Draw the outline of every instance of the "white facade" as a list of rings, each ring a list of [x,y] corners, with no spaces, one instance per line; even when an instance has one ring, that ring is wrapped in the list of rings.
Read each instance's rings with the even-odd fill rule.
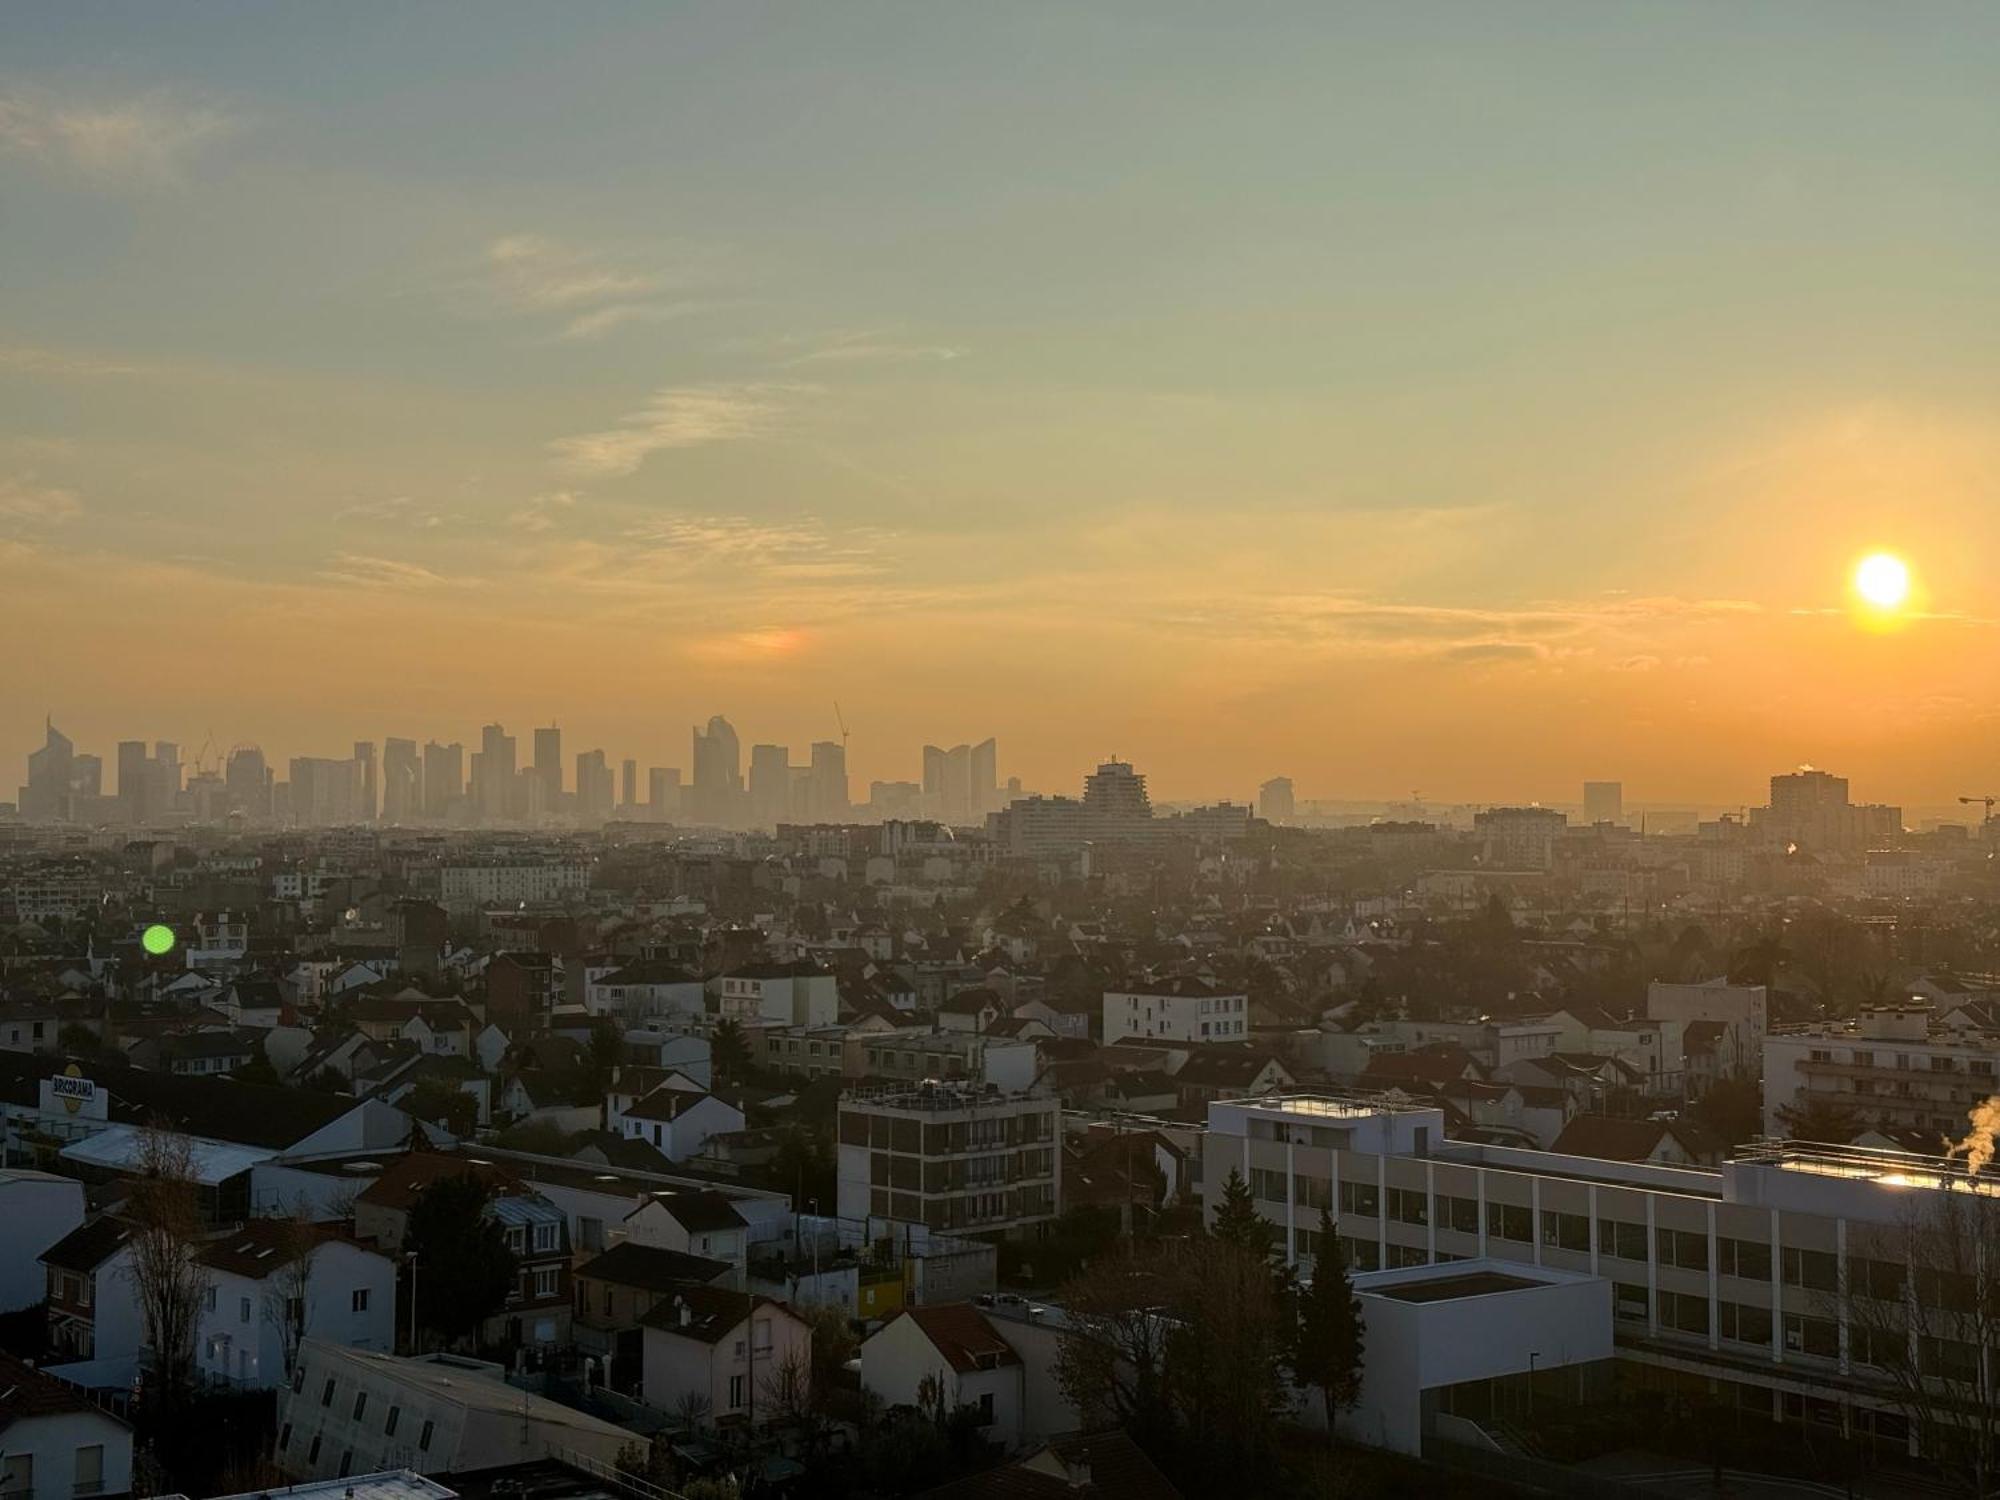
[[[621,1113],[617,1127],[625,1138],[651,1144],[671,1161],[678,1162],[699,1154],[712,1135],[743,1130],[746,1118],[739,1109],[712,1095],[703,1093],[694,1097],[669,1118],[646,1101],[639,1101],[632,1109]],[[655,1094],[666,1090],[669,1098],[682,1092],[664,1084]]]
[[[905,1310],[867,1338],[860,1347],[862,1390],[879,1398],[886,1407],[921,1405],[927,1387],[938,1389],[946,1412],[968,1406],[978,1410],[983,1434],[1011,1451],[1022,1443],[1027,1399],[1024,1364],[1002,1337],[975,1309],[963,1307]],[[956,1359],[924,1330],[924,1316],[942,1313],[954,1320],[971,1318],[993,1337],[997,1347],[968,1357],[960,1350]]]
[[[1980,1033],[1958,1035],[1933,1025],[1925,1007],[1864,1011],[1849,1023],[1775,1032],[1763,1038],[1764,1130],[1775,1137],[1788,1134],[1780,1111],[1818,1100],[1842,1107],[1860,1121],[1878,1120],[1954,1140],[1966,1132],[1968,1112],[2000,1091],[2000,1040]]]
[[[819,1027],[832,1026],[838,1021],[838,991],[836,975],[814,971],[767,973],[755,968],[724,976],[719,980],[721,1017],[741,1021],[763,1020],[790,1026]]]
[[[1650,1019],[1676,1022],[1705,1021],[1722,1023],[1732,1034],[1736,1055],[1747,1058],[1758,1057],[1768,1026],[1768,993],[1765,986],[1732,984],[1724,977],[1700,983],[1678,984],[1654,981],[1648,987],[1646,1013]]]
[[[300,1289],[281,1267],[260,1277],[214,1266],[198,1323],[195,1350],[198,1370],[210,1378],[248,1387],[273,1388],[287,1380],[282,1322],[284,1302]],[[331,1240],[314,1249],[305,1281],[303,1327],[305,1337],[356,1349],[392,1351],[395,1343],[396,1267],[388,1257],[345,1241]]]
[[[1195,993],[1192,988],[1186,994],[1171,990],[1106,992],[1102,1000],[1103,1042],[1107,1044],[1129,1038],[1190,1042],[1247,1041],[1249,1036],[1248,996],[1238,993]]]
[[[127,1424],[79,1398],[79,1409],[16,1417],[6,1422],[0,1465],[5,1477],[0,1482],[10,1500],[79,1500],[92,1495],[127,1495],[131,1488],[132,1437]]]
[[[678,1326],[678,1297],[670,1298],[647,1319],[642,1331],[642,1400],[660,1410],[671,1411],[689,1395],[706,1398],[713,1421],[736,1416],[762,1423],[780,1415],[765,1386],[789,1362],[802,1371],[811,1369],[811,1327],[777,1303],[757,1299],[751,1316],[751,1299],[733,1292],[705,1296],[706,1288],[689,1293],[689,1298],[705,1303],[725,1296],[745,1313],[721,1330],[704,1330],[701,1336]]]
[[[560,903],[583,896],[589,888],[588,864],[550,861],[499,864],[449,865],[440,868],[440,904],[454,914],[469,914],[487,906]]]

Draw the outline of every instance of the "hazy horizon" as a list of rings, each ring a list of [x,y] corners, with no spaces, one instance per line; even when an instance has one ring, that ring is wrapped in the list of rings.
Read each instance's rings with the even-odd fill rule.
[[[11,211],[0,334],[1,797],[10,796],[45,715],[109,763],[118,738],[260,743],[276,763],[393,735],[473,742],[482,723],[562,723],[566,747],[687,769],[689,725],[723,712],[748,744],[839,739],[835,699],[852,727],[851,782],[916,779],[920,745],[998,736],[1001,776],[1064,792],[1105,755],[1134,760],[1162,802],[1250,797],[1262,778],[1290,774],[1302,799],[1573,802],[1583,778],[1622,780],[1629,803],[1755,804],[1769,776],[1807,761],[1850,778],[1855,799],[1931,807],[1998,790],[2000,655],[1989,577],[2000,538],[1994,73],[2000,12],[1784,2],[1737,10],[1531,5],[1008,7],[944,13],[878,6],[101,6],[16,9],[0,23],[0,190]],[[1854,562],[1879,548],[1907,558],[1916,587],[1893,621],[1860,619],[1848,592]]]

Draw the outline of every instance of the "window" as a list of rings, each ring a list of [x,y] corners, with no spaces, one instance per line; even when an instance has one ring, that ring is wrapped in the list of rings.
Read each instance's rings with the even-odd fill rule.
[[[1364,1239],[1337,1235],[1344,1258],[1351,1269],[1358,1271],[1372,1271],[1380,1269],[1380,1246],[1374,1238]]]
[[[1542,1244],[1546,1247],[1588,1253],[1590,1246],[1590,1221],[1587,1215],[1545,1211],[1542,1214]]]
[[[555,1297],[558,1293],[559,1268],[551,1267],[542,1267],[534,1271],[534,1296],[540,1300]]]
[[[212,1312],[218,1308],[218,1289],[211,1284],[204,1292],[204,1304],[205,1310]]]
[[[1294,1200],[1300,1206],[1315,1210],[1323,1208],[1330,1209],[1333,1205],[1331,1179],[1295,1174],[1293,1180]]]
[[[1745,1344],[1768,1346],[1771,1338],[1771,1314],[1770,1309],[1721,1300],[1718,1304],[1718,1333],[1722,1339]]]
[[[1441,1224],[1456,1232],[1475,1236],[1479,1229],[1479,1206],[1476,1198],[1454,1197],[1440,1197],[1439,1215]]]
[[[336,1387],[336,1379],[328,1378],[325,1383],[320,1404],[324,1407],[330,1407]]]
[[[551,1223],[539,1223],[534,1226],[534,1247],[537,1253],[554,1252],[558,1245],[558,1225]]]
[[[1838,1328],[1832,1320],[1794,1313],[1785,1313],[1783,1321],[1786,1350],[1824,1358],[1836,1358],[1838,1354]]]
[[[740,1410],[744,1405],[745,1382],[746,1378],[741,1375],[733,1375],[729,1378],[728,1391],[728,1405],[730,1410]]]
[[[1659,1263],[1664,1266],[1672,1266],[1695,1271],[1708,1270],[1707,1238],[1705,1233],[1661,1228],[1656,1231]]]
[[[353,1290],[351,1297],[351,1311],[355,1313],[364,1313],[369,1310],[370,1300],[370,1290],[365,1288]]]
[[[1719,1236],[1717,1244],[1719,1274],[1746,1280],[1769,1282],[1771,1270],[1770,1247],[1763,1243]],[[1768,1332],[1763,1342],[1768,1343]]]
[[[1643,1262],[1647,1259],[1646,1229],[1643,1224],[1600,1218],[1598,1226],[1598,1246],[1600,1254],[1621,1259]]]
[[[1374,1185],[1350,1181],[1341,1181],[1339,1195],[1341,1216],[1354,1215],[1366,1217],[1378,1217],[1380,1209],[1378,1188]]]
[[[427,1419],[423,1424],[420,1430],[418,1446],[420,1451],[429,1451],[434,1430],[434,1422]]]
[[[1628,1283],[1614,1283],[1614,1316],[1620,1319],[1643,1322],[1647,1321],[1649,1316],[1648,1290],[1645,1286]]]
[[[516,1225],[508,1228],[506,1237],[509,1250],[518,1255],[524,1250],[525,1244],[524,1230],[522,1226]]]
[[[1487,1206],[1487,1231],[1490,1238],[1532,1243],[1534,1234],[1532,1214],[1529,1206],[1489,1202]]]
[[[344,1450],[338,1468],[338,1477],[343,1478],[347,1477],[351,1471],[353,1455],[352,1450]]]
[[[1252,1168],[1250,1185],[1253,1198],[1276,1203],[1284,1203],[1287,1197],[1285,1173],[1261,1168]]]
[[[4,1460],[4,1469],[0,1471],[0,1496],[13,1497],[32,1497],[34,1489],[33,1468],[33,1458],[31,1454],[8,1455]]]
[[[102,1444],[80,1446],[75,1450],[74,1471],[74,1494],[78,1496],[89,1496],[101,1494],[104,1488],[104,1449]]]
[[[282,1426],[277,1445],[278,1449],[281,1453],[288,1449],[293,1426],[288,1422]]]
[[[1427,1194],[1420,1190],[1392,1188],[1389,1193],[1389,1211],[1391,1219],[1402,1223],[1423,1226],[1429,1223],[1429,1204]]]
[[[248,1324],[251,1319],[251,1300],[247,1297],[241,1297],[239,1301],[239,1323]]]
[[[1387,1264],[1390,1269],[1423,1265],[1429,1262],[1426,1250],[1420,1247],[1408,1246],[1391,1243],[1388,1247]]]
[[[1849,1294],[1882,1301],[1899,1302],[1904,1297],[1905,1281],[1905,1268],[1901,1263],[1860,1257],[1849,1257]]]
[[[295,1369],[291,1387],[293,1393],[297,1394],[302,1391],[305,1378],[305,1370],[302,1364]]]
[[[1837,1289],[1837,1261],[1832,1253],[1787,1247],[1782,1252],[1783,1279],[1784,1285],[1802,1287],[1811,1291],[1832,1292]]]
[[[356,1395],[351,1415],[353,1420],[360,1420],[364,1415],[367,1403],[367,1393],[359,1390]]]
[[[981,1394],[977,1403],[979,1415],[979,1426],[991,1426],[995,1420],[994,1399],[992,1392],[986,1392]]]
[[[1709,1304],[1706,1296],[1662,1291],[1659,1295],[1661,1327],[1679,1332],[1704,1336],[1709,1333]]]
[[[384,1436],[393,1436],[397,1428],[400,1415],[400,1406],[393,1405],[387,1410],[384,1429]]]
[[[316,1433],[310,1442],[306,1461],[308,1465],[316,1463],[321,1449],[322,1436]]]

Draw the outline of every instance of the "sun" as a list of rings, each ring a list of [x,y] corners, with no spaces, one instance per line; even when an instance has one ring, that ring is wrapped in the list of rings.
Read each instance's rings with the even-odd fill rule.
[[[1877,610],[1889,611],[1897,609],[1907,600],[1910,590],[1910,573],[1906,563],[1891,553],[1879,552],[1864,557],[1856,566],[1853,575],[1853,586],[1856,593],[1866,604]]]

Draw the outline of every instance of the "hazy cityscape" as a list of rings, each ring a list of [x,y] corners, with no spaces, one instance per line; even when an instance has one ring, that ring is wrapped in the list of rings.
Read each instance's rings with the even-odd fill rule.
[[[514,0],[163,5],[106,1],[0,8],[0,1500],[1991,1500],[2000,1494],[2000,424],[1999,10],[1813,0],[1682,7],[1582,0],[914,5]]]

